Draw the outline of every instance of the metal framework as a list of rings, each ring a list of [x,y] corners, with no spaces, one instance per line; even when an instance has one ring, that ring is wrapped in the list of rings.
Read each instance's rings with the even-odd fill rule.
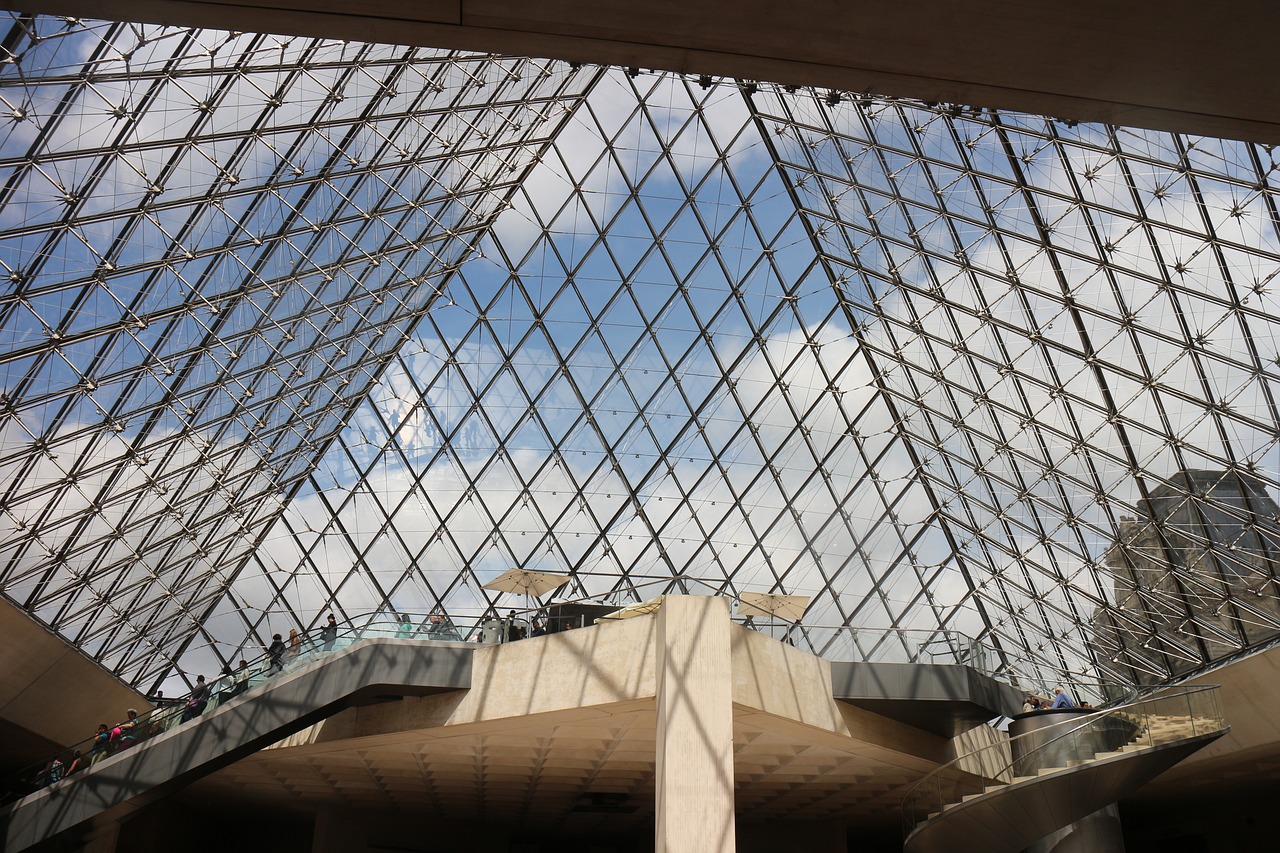
[[[130,682],[148,690],[184,672],[213,671],[276,631],[313,626],[330,610],[475,613],[519,604],[480,585],[512,565],[569,573],[572,595],[628,594],[655,581],[814,596],[806,620],[823,626],[957,630],[986,641],[1011,676],[1041,684],[1065,677],[1131,684],[1164,682],[1280,636],[1280,417],[1279,160],[1269,147],[844,93],[409,48],[14,15],[5,22],[0,80],[0,584],[5,595]],[[839,632],[804,637],[818,650]]]

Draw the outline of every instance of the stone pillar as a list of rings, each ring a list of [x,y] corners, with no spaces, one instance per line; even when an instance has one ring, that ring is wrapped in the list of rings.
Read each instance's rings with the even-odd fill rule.
[[[657,616],[656,822],[655,853],[734,853],[736,847],[734,791],[732,684],[729,611],[727,598],[674,595],[665,597]]]

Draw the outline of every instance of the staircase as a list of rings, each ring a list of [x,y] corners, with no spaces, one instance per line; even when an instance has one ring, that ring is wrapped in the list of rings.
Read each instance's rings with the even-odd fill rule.
[[[96,823],[113,821],[162,796],[350,706],[470,688],[473,646],[456,643],[423,643],[411,639],[364,639],[272,680],[255,691],[232,699],[198,718],[153,737],[86,769],[76,776],[49,785],[0,810],[0,850],[16,853],[63,833],[70,835]],[[75,838],[65,841],[66,850],[75,846]]]
[[[905,853],[1019,853],[1034,842],[1120,799],[1200,748],[1230,731],[1221,713],[1217,687],[1203,685],[1040,728],[963,756],[925,777],[911,789],[903,803]]]

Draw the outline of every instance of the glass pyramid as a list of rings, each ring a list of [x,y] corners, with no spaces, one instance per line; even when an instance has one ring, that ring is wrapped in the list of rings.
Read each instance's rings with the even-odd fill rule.
[[[513,565],[570,574],[563,596],[637,596],[654,581],[730,595],[754,590],[813,596],[800,638],[818,652],[840,626],[963,631],[988,645],[1008,678],[1039,686],[1067,678],[1127,686],[1166,682],[1280,638],[1280,296],[1280,156],[1269,147],[948,105],[514,57],[10,14],[4,21],[0,73],[0,587],[6,597],[142,690],[222,668],[279,631],[370,611],[477,614],[523,602],[480,586]]]

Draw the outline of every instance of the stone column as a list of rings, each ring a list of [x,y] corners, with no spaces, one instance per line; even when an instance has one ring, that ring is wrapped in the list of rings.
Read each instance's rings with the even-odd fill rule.
[[[732,686],[729,610],[727,598],[674,595],[665,597],[657,615],[656,824],[655,853],[734,853],[736,846],[734,792]]]

